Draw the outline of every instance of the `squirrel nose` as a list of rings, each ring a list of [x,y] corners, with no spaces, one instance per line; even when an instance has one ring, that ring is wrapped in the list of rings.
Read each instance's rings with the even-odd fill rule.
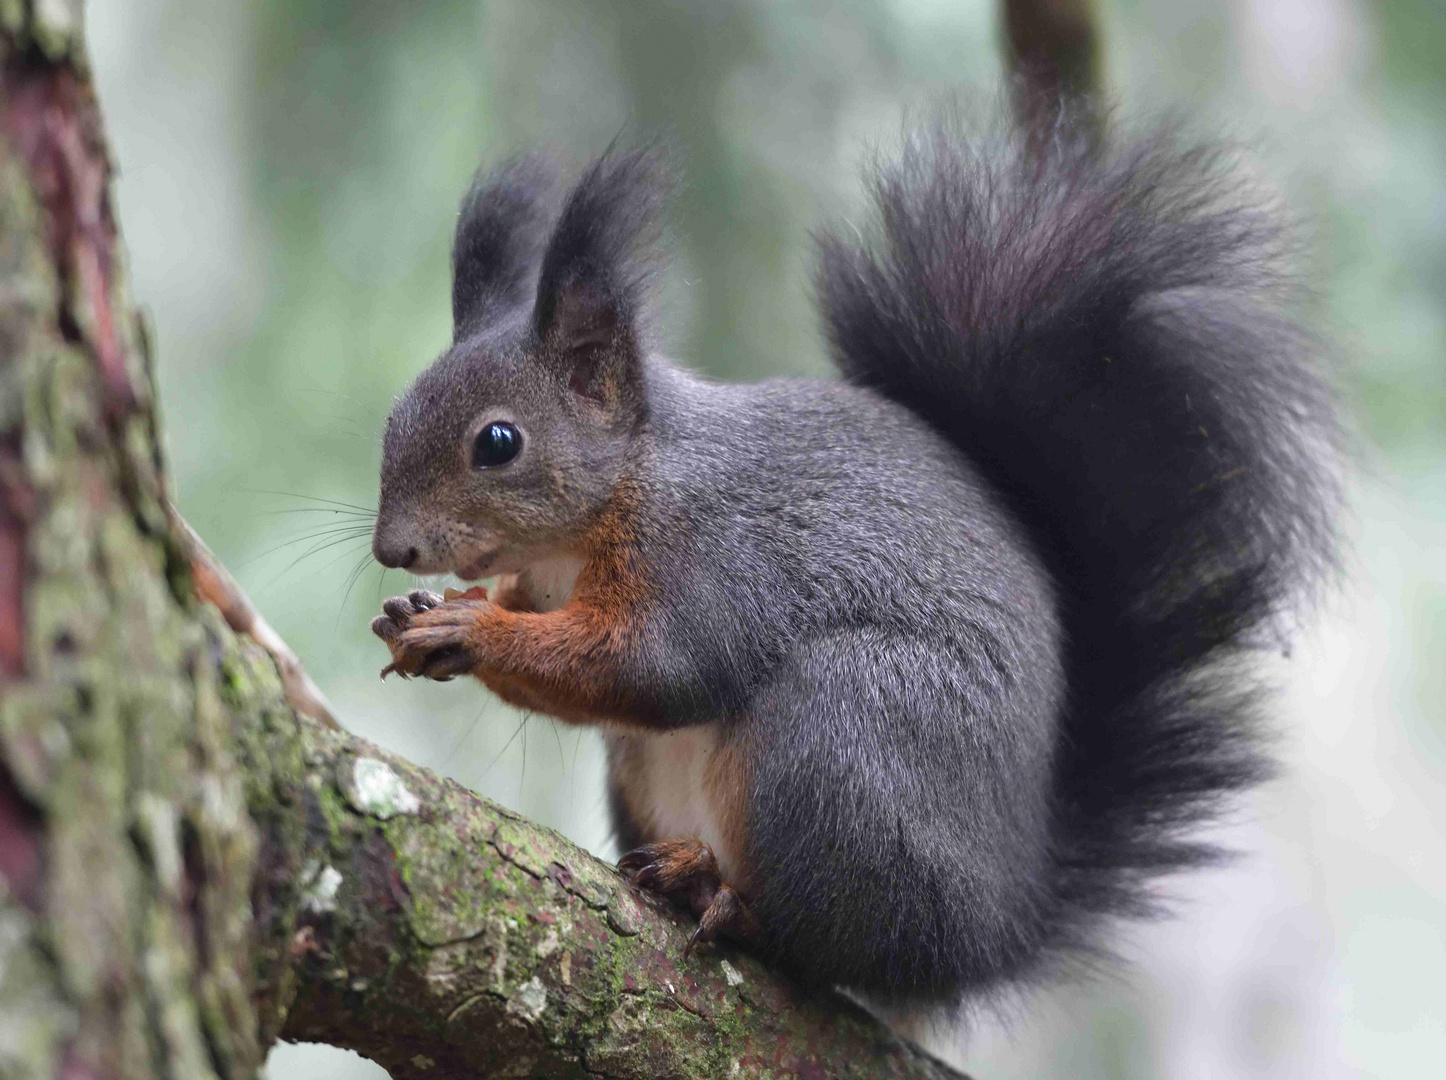
[[[373,553],[376,560],[386,567],[404,569],[414,564],[419,556],[415,546],[403,546],[395,541],[385,540],[379,535],[374,535],[373,544]]]

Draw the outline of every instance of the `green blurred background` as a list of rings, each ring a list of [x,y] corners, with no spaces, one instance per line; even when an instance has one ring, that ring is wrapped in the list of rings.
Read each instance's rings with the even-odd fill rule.
[[[596,737],[538,718],[526,723],[467,684],[377,683],[385,652],[365,629],[380,600],[410,581],[366,563],[367,538],[336,531],[357,521],[339,504],[374,506],[379,430],[393,396],[449,341],[448,245],[457,202],[476,164],[540,142],[577,161],[621,136],[667,130],[690,175],[674,217],[676,256],[665,293],[670,348],[686,362],[724,379],[825,369],[807,290],[810,225],[859,206],[855,167],[872,146],[892,140],[904,115],[955,89],[988,103],[1002,78],[993,5],[985,0],[667,0],[449,0],[407,5],[390,0],[106,0],[89,4],[89,38],[120,170],[119,203],[137,297],[154,315],[168,446],[181,508],[296,650],[352,728],[609,854]],[[1179,918],[1122,935],[1131,964],[1095,982],[1036,995],[979,1018],[968,1038],[941,1030],[936,1045],[987,1080],[1006,1077],[1439,1076],[1446,1056],[1446,826],[1446,66],[1446,16],[1437,0],[1109,0],[1101,5],[1110,81],[1127,115],[1173,106],[1259,144],[1264,168],[1313,226],[1319,318],[1341,342],[1360,433],[1351,582],[1282,671],[1282,777],[1223,828],[1251,855],[1233,868],[1178,882]],[[375,1066],[329,1048],[279,1047],[270,1064],[274,1079],[379,1076]]]

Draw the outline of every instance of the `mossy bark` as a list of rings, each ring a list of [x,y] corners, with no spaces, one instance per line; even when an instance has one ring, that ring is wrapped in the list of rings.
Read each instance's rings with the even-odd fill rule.
[[[685,919],[634,891],[611,869],[556,835],[325,724],[268,652],[198,597],[191,542],[168,511],[146,335],[128,300],[109,194],[110,168],[83,52],[78,6],[65,0],[0,0],[0,509],[0,1077],[242,1077],[255,1075],[275,1038],[311,1039],[357,1049],[397,1076],[824,1077],[941,1077],[958,1075],[889,1034],[846,1001],[806,997],[743,955],[721,950],[684,963]]]

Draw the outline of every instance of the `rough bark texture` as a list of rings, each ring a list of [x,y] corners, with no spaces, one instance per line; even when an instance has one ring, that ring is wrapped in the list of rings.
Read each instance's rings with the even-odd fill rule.
[[[62,0],[0,1],[0,573],[0,1077],[242,1077],[255,1074],[276,1037],[325,1041],[366,1053],[396,1076],[825,1077],[942,1077],[958,1075],[889,1034],[846,1001],[805,997],[746,957],[725,951],[681,961],[689,926],[568,841],[332,727],[323,701],[167,509],[146,335],[125,293],[104,139],[82,52],[78,5]]]

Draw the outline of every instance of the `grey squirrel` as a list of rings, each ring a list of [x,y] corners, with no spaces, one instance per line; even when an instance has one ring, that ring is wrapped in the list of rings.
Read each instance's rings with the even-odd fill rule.
[[[1243,660],[1280,640],[1281,622],[1333,563],[1335,405],[1310,336],[1288,317],[1284,230],[1232,169],[1227,151],[1164,131],[1098,140],[1062,113],[1045,137],[969,136],[948,116],[927,126],[870,176],[877,217],[867,229],[821,235],[816,290],[839,379],[715,385],[671,363],[651,347],[649,304],[668,170],[655,150],[614,149],[592,163],[562,199],[543,159],[523,157],[480,179],[464,199],[454,241],[454,341],[396,403],[386,427],[373,553],[386,566],[499,581],[446,599],[422,590],[387,601],[372,627],[393,653],[388,670],[440,680],[471,673],[509,702],[605,732],[613,815],[631,878],[692,908],[699,942],[730,935],[809,986],[843,986],[892,1003],[952,1003],[1053,972],[1071,956],[1097,954],[1105,921],[1153,912],[1157,876],[1216,857],[1192,832],[1229,794],[1262,778],[1259,681]]]

